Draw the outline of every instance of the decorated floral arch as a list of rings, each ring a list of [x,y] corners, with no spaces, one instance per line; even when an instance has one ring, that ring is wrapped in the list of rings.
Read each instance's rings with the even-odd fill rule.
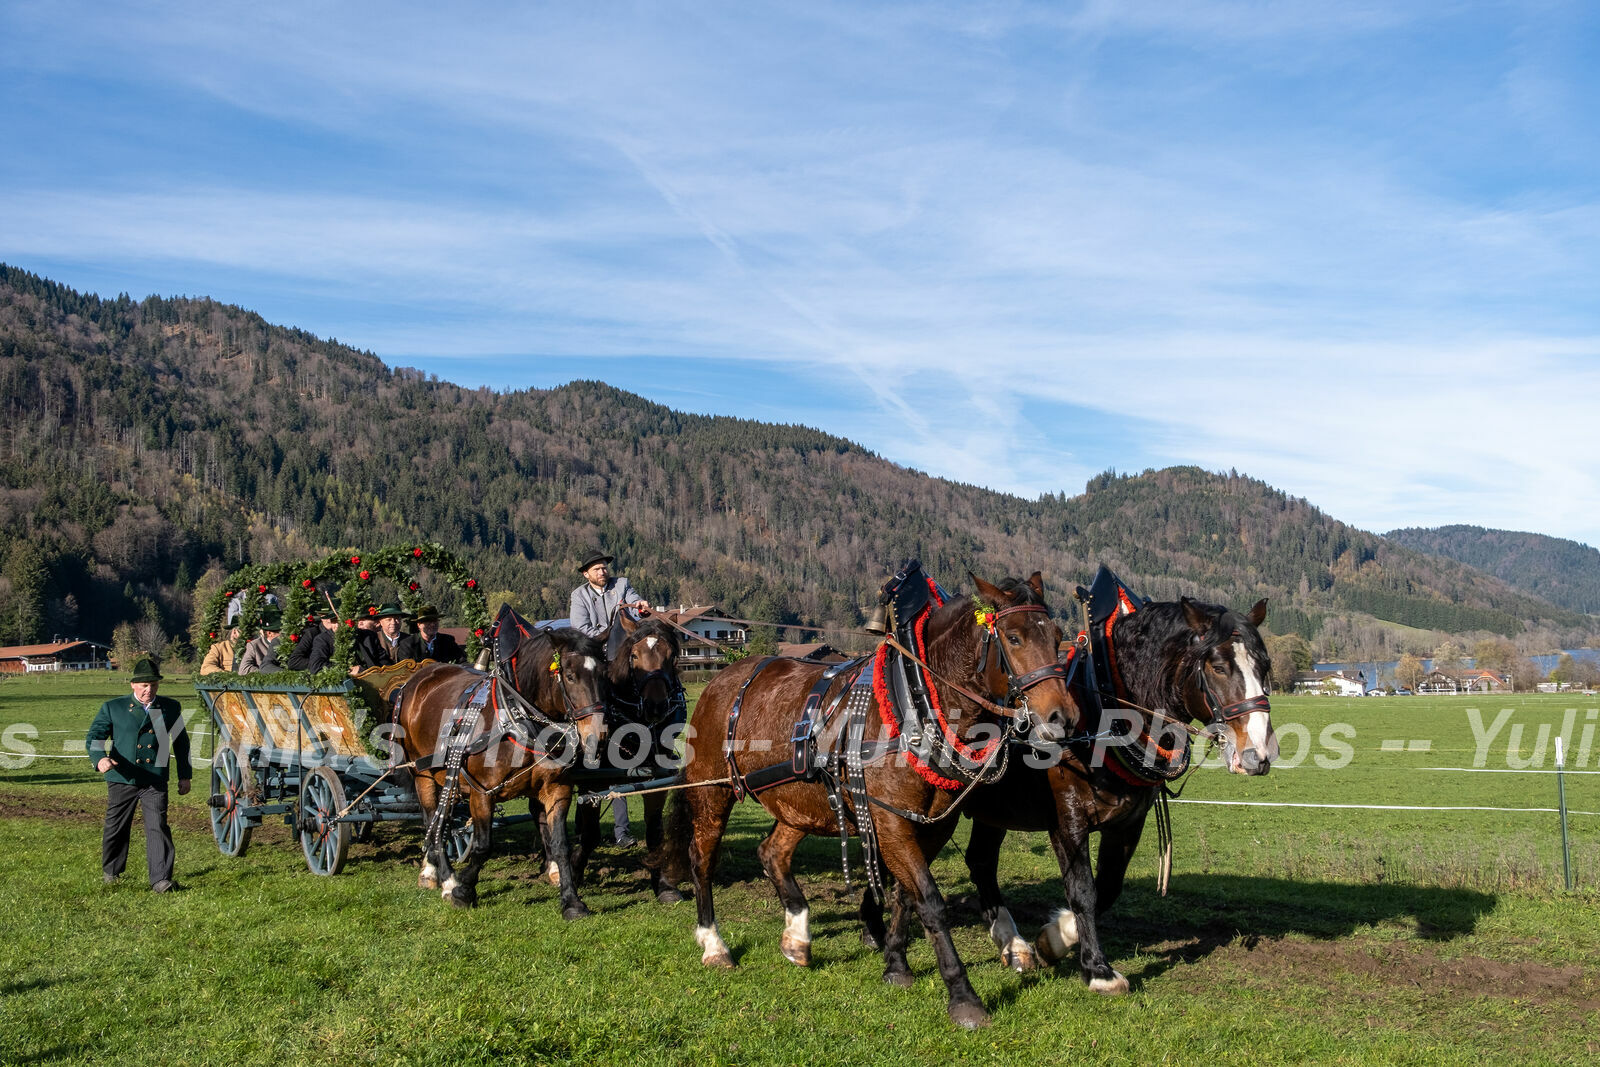
[[[239,591],[244,593],[235,656],[242,655],[245,644],[258,633],[266,594],[276,589],[288,590],[282,607],[283,627],[276,649],[280,662],[287,662],[303,626],[315,619],[310,610],[318,587],[327,582],[341,587],[338,609],[341,620],[331,669],[344,676],[351,662],[356,614],[364,609],[376,615],[371,589],[373,579],[386,579],[399,588],[402,606],[414,614],[423,604],[417,575],[424,566],[446,581],[458,592],[461,621],[472,631],[466,648],[469,659],[476,656],[490,622],[482,588],[463,563],[439,543],[390,545],[369,553],[350,551],[338,552],[316,561],[249,565],[234,573],[206,607],[206,636],[201,653],[224,634],[227,605]]]

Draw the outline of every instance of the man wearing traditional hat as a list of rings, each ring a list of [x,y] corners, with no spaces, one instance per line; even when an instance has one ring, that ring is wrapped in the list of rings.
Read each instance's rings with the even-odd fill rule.
[[[649,604],[633,588],[625,576],[611,577],[610,564],[615,560],[612,555],[596,550],[584,555],[578,569],[586,581],[572,592],[569,605],[569,617],[572,627],[590,636],[603,638],[608,634],[619,610],[626,608],[640,615],[649,615]]]
[[[401,639],[399,653],[400,659],[427,660],[459,664],[466,662],[465,650],[451,635],[439,632],[439,612],[431,605],[423,604],[413,617],[417,632]]]
[[[261,610],[259,631],[255,637],[249,641],[240,657],[237,673],[241,675],[276,672],[284,669],[276,660],[276,644],[281,632],[281,613],[276,606],[268,605]]]
[[[190,792],[192,777],[189,742],[178,701],[157,696],[161,675],[155,662],[147,656],[136,661],[130,684],[132,694],[103,702],[89,730],[85,744],[90,762],[108,783],[108,802],[103,834],[102,859],[103,877],[107,885],[116,881],[125,869],[135,806],[142,808],[149,881],[154,892],[174,890],[174,846],[167,820],[169,763],[176,762],[179,795]]]
[[[384,665],[388,663],[381,641],[376,607],[364,602],[358,606],[354,621],[355,632],[353,636],[351,672]]]
[[[397,663],[406,658],[400,654],[400,647],[406,635],[402,632],[401,623],[410,616],[397,602],[391,602],[383,607],[376,616],[379,624],[379,635],[378,640],[384,665]]]
[[[317,630],[312,639],[306,669],[314,673],[326,668],[333,659],[339,623],[338,614],[331,605],[324,605],[314,609],[317,619]]]
[[[608,635],[618,612],[625,608],[641,615],[649,615],[649,604],[633,588],[625,576],[611,577],[610,566],[615,557],[595,549],[583,556],[578,568],[586,581],[572,592],[569,605],[569,619],[572,627],[590,636],[604,638]],[[617,796],[613,800],[614,841],[624,847],[631,847],[638,842],[631,836],[626,797]]]

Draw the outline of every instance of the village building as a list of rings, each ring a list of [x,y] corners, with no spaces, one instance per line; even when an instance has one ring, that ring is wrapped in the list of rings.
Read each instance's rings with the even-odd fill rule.
[[[98,669],[109,669],[113,666],[109,646],[86,640],[75,639],[66,641],[58,640],[49,643],[18,646],[0,647],[0,673],[27,673]]]
[[[706,641],[681,640],[678,664],[680,671],[717,671],[728,664],[722,653],[726,649],[741,649],[748,643],[749,637],[745,624],[728,618],[713,606],[680,606],[676,609],[664,606],[654,609],[656,613]]]
[[[1295,674],[1291,692],[1298,694],[1347,696],[1363,696],[1367,690],[1364,672],[1347,670],[1335,671],[1302,671]]]

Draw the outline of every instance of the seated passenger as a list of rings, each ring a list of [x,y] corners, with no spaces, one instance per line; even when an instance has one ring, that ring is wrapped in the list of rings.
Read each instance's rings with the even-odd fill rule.
[[[316,610],[318,621],[317,632],[312,640],[307,669],[315,673],[327,667],[333,659],[339,624],[338,615],[331,606],[324,606]]]
[[[205,675],[221,672],[232,672],[234,665],[234,644],[237,640],[239,632],[238,627],[234,626],[227,629],[221,638],[213,642],[203,660],[198,674]]]
[[[393,664],[406,658],[399,654],[401,643],[407,635],[402,632],[401,623],[410,616],[397,602],[391,602],[383,607],[376,616],[379,627],[378,639],[384,664]]]
[[[379,626],[376,616],[376,609],[368,604],[359,606],[355,619],[355,629],[351,673],[387,664],[385,653],[380,641]]]
[[[247,645],[240,659],[237,673],[245,675],[276,672],[283,669],[276,659],[276,644],[281,632],[281,614],[275,606],[267,606],[261,611],[260,631]]]
[[[467,662],[465,650],[454,637],[439,631],[439,616],[433,605],[422,605],[414,617],[417,632],[402,639],[399,644],[398,655],[399,659],[428,660],[459,664]]]

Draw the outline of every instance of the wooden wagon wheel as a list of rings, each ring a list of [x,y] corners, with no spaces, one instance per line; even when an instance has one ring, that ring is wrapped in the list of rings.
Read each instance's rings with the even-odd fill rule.
[[[213,834],[220,852],[231,857],[243,856],[249,844],[253,828],[243,812],[253,788],[253,771],[232,746],[224,745],[217,748],[212,761],[210,777],[212,799],[210,813]]]
[[[352,837],[351,823],[335,821],[345,803],[344,789],[337,775],[327,766],[314,767],[301,785],[296,822],[299,829],[302,847],[310,870],[317,875],[333,875],[339,873],[345,863]]]

